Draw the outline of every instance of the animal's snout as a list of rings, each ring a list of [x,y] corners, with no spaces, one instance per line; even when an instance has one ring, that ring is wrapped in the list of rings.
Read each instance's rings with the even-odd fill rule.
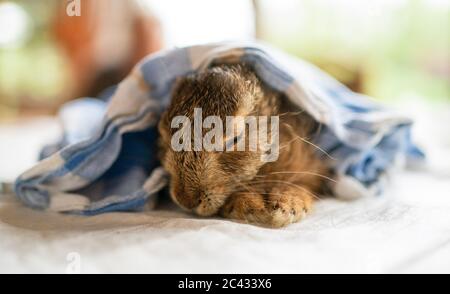
[[[188,189],[182,188],[176,188],[172,190],[172,198],[181,206],[189,210],[192,210],[199,206],[206,195],[204,191],[198,190],[193,190],[189,191]]]

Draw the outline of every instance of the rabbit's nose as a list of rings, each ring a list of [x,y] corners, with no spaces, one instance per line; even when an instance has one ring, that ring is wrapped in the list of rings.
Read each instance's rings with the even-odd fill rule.
[[[179,204],[189,210],[193,209],[197,207],[201,204],[202,200],[202,193],[201,191],[187,192],[186,189],[174,189],[173,193],[176,200]]]

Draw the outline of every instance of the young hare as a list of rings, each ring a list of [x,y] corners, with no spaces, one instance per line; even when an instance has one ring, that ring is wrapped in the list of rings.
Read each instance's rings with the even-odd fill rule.
[[[283,96],[263,84],[250,69],[242,65],[218,65],[179,80],[173,92],[171,104],[159,122],[160,142],[160,160],[170,175],[170,196],[181,207],[202,216],[210,216],[218,214],[228,218],[268,227],[281,227],[301,220],[311,208],[313,201],[324,187],[324,181],[329,180],[329,173],[323,161],[317,157],[317,149],[310,141],[319,128],[313,119]],[[178,116],[187,116],[192,122],[195,108],[201,109],[204,116],[218,116],[224,120],[228,116],[279,116],[279,155],[277,161],[265,162],[261,159],[262,150],[250,151],[174,151],[171,145],[171,138],[177,130],[171,127],[172,120]],[[239,138],[225,138],[225,142],[236,144]]]

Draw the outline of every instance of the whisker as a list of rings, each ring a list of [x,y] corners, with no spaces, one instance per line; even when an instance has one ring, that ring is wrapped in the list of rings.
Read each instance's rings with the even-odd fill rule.
[[[293,186],[302,190],[309,194],[315,198],[319,200],[321,200],[320,197],[315,194],[309,190],[301,186],[287,181],[277,180],[267,180],[263,181],[255,181],[250,183],[251,185],[256,184],[272,183],[276,183],[287,184]]]
[[[301,137],[296,134],[291,125],[287,124],[284,124],[286,127],[290,129],[292,134],[298,139],[302,141],[307,144],[311,145],[312,146],[323,153],[324,154],[328,157],[333,160],[337,160],[328,153],[320,147],[304,138]]]
[[[278,183],[287,184],[295,187],[305,192],[310,195],[317,200],[322,201],[322,199],[311,191],[301,186],[288,181],[276,180],[271,180],[255,181],[253,180],[249,182],[243,182],[239,181],[235,175],[232,176],[237,185],[246,190],[239,189],[233,188],[235,189],[229,189],[224,192],[223,196],[229,195],[233,193],[239,192],[256,193],[266,195],[275,195],[282,196],[285,194],[271,192],[261,191],[257,189],[254,189],[256,185],[261,185],[267,183]],[[269,174],[290,174],[288,173],[295,174],[307,174],[317,176],[331,181],[336,182],[336,181],[330,178],[320,174],[306,171],[302,172],[295,172],[282,171],[278,172],[273,172]],[[262,178],[267,175],[257,175],[256,177]],[[263,199],[264,203],[270,202],[270,201]]]
[[[305,110],[300,110],[302,111],[294,112],[287,112],[279,114],[278,116],[293,115],[299,115],[305,112]]]
[[[316,176],[333,182],[336,183],[337,181],[331,178],[321,174],[312,172],[304,171],[292,171],[294,172],[286,171],[281,171],[279,172],[273,172],[269,173],[266,175],[258,175],[255,177],[266,177],[270,175],[283,174],[302,174]]]

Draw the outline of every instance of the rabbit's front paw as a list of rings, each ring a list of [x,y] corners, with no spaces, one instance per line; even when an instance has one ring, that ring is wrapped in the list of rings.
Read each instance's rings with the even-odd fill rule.
[[[312,202],[312,198],[302,190],[289,188],[282,191],[272,191],[271,193],[261,194],[253,192],[242,192],[232,195],[222,209],[221,214],[225,217],[267,227],[279,228],[299,221],[306,216],[306,214],[311,208]]]

